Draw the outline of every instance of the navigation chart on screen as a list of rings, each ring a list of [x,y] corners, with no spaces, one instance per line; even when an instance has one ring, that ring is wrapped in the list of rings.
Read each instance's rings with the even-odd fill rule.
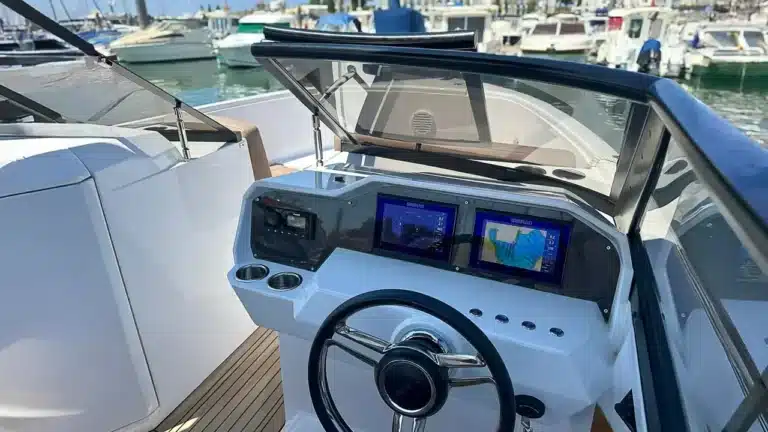
[[[484,261],[528,270],[541,271],[545,259],[547,238],[547,231],[538,229],[488,221],[483,234],[483,244],[480,259]]]

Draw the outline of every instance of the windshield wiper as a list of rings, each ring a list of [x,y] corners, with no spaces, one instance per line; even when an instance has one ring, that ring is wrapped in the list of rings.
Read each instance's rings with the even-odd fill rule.
[[[582,186],[532,171],[513,167],[507,167],[451,155],[432,152],[423,152],[416,150],[363,144],[349,149],[348,152],[380,157],[439,168],[457,172],[461,172],[506,182],[527,183],[563,188],[571,192],[599,211],[613,216],[614,204],[607,196]]]

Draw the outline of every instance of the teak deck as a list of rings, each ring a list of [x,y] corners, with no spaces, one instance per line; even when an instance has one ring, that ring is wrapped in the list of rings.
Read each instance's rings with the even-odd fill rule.
[[[277,335],[274,331],[263,328],[259,328],[239,347],[186,399],[156,428],[155,432],[206,432],[249,431],[278,432],[282,430],[285,420]]]

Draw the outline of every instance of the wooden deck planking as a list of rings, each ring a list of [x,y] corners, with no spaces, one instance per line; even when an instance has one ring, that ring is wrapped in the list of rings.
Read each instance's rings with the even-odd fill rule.
[[[204,432],[251,431],[278,431],[283,427],[285,420],[282,392],[277,334],[271,330],[259,328],[240,346],[185,400],[156,428],[154,432]]]

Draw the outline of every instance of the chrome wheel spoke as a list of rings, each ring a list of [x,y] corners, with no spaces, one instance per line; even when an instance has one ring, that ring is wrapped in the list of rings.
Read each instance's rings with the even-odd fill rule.
[[[342,324],[336,328],[336,334],[342,337],[374,351],[380,354],[384,354],[386,350],[390,348],[391,344],[389,342],[369,334],[350,327],[345,324]]]
[[[425,432],[426,423],[427,419],[426,417],[418,417],[420,418],[415,418],[413,424],[412,428],[412,432]]]
[[[403,416],[396,412],[393,414],[392,427],[392,432],[401,432],[401,431],[403,424]]]
[[[433,355],[435,361],[438,366],[449,368],[467,368],[484,367],[487,365],[482,358],[476,355],[460,354],[452,354],[438,353]]]
[[[404,419],[408,418],[399,413],[393,413],[392,426],[392,432],[402,432],[404,424]],[[413,418],[413,422],[411,430],[413,432],[425,432],[427,417],[418,417],[417,418]]]
[[[374,359],[371,358],[366,355],[333,340],[329,340],[325,343],[329,346],[333,346],[337,347],[343,351],[359,360],[364,363],[374,368],[378,362]]]
[[[492,377],[470,377],[466,378],[453,378],[449,380],[450,387],[454,388],[463,387],[467,387],[486,384],[490,384],[495,385],[496,383]]]

